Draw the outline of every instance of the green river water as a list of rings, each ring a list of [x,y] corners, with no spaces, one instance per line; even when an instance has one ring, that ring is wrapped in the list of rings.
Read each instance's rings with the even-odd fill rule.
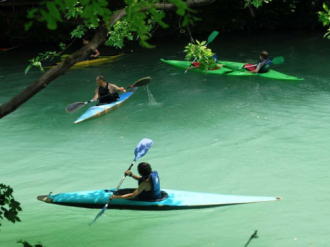
[[[124,48],[126,54],[113,62],[87,68],[71,70],[56,80],[13,113],[0,120],[0,182],[13,187],[15,199],[21,202],[23,211],[18,214],[22,222],[14,224],[3,220],[0,235],[0,246],[21,246],[15,242],[21,239],[34,243],[41,242],[48,247],[61,246],[222,246],[243,247],[256,229],[259,239],[252,240],[249,246],[262,247],[330,246],[330,169],[329,165],[330,119],[330,74],[328,68],[330,61],[330,41],[323,39],[323,33],[295,34],[236,36],[220,35],[210,46],[222,60],[250,62],[258,58],[259,51],[266,50],[274,57],[284,55],[285,63],[272,68],[283,73],[306,78],[301,82],[282,81],[259,78],[240,78],[201,74],[183,71],[161,62],[160,58],[184,60],[183,46],[189,43],[189,39],[156,41],[157,49],[149,50],[134,46]],[[271,196],[282,196],[282,201],[203,209],[164,211],[108,210],[92,227],[87,226],[100,210],[58,206],[37,201],[36,196],[45,194],[111,188],[115,188],[134,157],[134,148],[142,138],[150,138],[155,142],[148,153],[140,161],[147,161],[159,172],[162,188],[190,191],[238,195]],[[152,95],[144,88],[139,88],[132,98],[115,111],[102,117],[78,124],[72,124],[89,106],[69,115],[64,109],[70,102],[91,100],[95,86],[95,76],[103,73],[109,81],[121,86],[127,86],[142,77],[149,76],[153,79],[148,87]],[[20,48],[0,55],[0,104],[4,103],[37,79],[41,73],[35,69],[24,76],[27,60],[48,47]],[[136,182],[128,177],[121,187],[136,187]],[[137,174],[136,165],[132,170]]]

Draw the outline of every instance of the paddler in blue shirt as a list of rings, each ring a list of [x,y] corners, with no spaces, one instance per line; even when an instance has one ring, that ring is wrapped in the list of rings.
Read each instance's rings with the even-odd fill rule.
[[[259,59],[260,59],[256,65],[246,64],[242,67],[248,70],[249,72],[254,73],[266,73],[270,70],[270,66],[272,62],[268,57],[268,52],[264,51],[262,51],[259,55]]]
[[[96,105],[108,104],[116,101],[119,97],[118,93],[116,92],[120,91],[124,93],[127,91],[124,87],[119,87],[114,84],[108,83],[107,84],[105,77],[102,75],[98,75],[96,78],[96,83],[98,86],[95,91],[95,94],[93,98],[93,101],[97,101],[99,98],[99,103]]]
[[[91,54],[90,57],[85,59],[85,61],[88,60],[94,59],[98,57],[100,54],[100,52],[96,49],[94,49],[93,52],[92,56]],[[86,45],[89,43],[89,39],[85,37],[84,39],[83,37],[83,44]]]
[[[138,181],[139,186],[134,192],[122,195],[111,195],[110,199],[130,199],[134,198],[138,196],[139,200],[156,200],[161,198],[160,181],[157,171],[152,171],[152,169],[149,163],[143,162],[138,165],[138,171],[140,175],[140,176],[134,174],[129,170],[128,169],[125,173],[126,175],[131,177]]]

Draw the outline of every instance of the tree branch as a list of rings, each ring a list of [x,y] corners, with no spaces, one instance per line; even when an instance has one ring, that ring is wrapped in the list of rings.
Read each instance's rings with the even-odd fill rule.
[[[13,98],[9,101],[0,106],[0,119],[7,115],[16,110],[20,106],[46,87],[50,83],[57,78],[62,75],[76,63],[83,60],[91,54],[93,50],[98,48],[101,45],[105,43],[108,31],[104,25],[100,25],[99,29],[91,41],[85,46],[71,55],[64,61],[55,67],[51,69],[44,74],[34,83]],[[188,0],[186,3],[188,7],[201,6],[211,4],[216,0]],[[168,11],[176,10],[176,6],[174,4],[166,3],[157,3],[153,5],[157,10],[161,10]],[[113,14],[110,24],[110,28],[119,20],[123,17],[127,15],[125,9],[120,9],[117,13]],[[140,11],[149,11],[145,8]]]

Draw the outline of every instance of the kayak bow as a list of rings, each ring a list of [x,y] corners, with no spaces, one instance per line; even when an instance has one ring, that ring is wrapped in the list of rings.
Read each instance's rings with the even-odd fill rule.
[[[157,200],[149,201],[134,199],[127,200],[123,199],[113,199],[109,208],[140,210],[168,210],[187,209],[202,208],[233,205],[281,200],[283,198],[277,197],[268,197],[246,196],[228,195],[207,193],[172,190],[164,189],[166,190],[162,190],[162,198]],[[36,199],[49,203],[68,206],[88,208],[94,208],[101,209],[115,190],[105,190],[85,191],[68,193],[64,193],[53,195],[38,196]],[[124,194],[133,192],[136,189],[121,189],[115,194]]]

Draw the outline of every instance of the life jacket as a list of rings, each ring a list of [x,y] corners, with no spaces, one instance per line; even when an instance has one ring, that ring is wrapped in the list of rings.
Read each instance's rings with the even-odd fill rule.
[[[161,198],[160,181],[157,171],[152,171],[150,175],[147,177],[143,177],[138,181],[139,185],[143,182],[149,177],[149,181],[151,181],[151,187],[152,187],[150,191],[142,191],[139,195],[139,199],[144,200],[152,200],[159,199]]]
[[[272,62],[268,57],[267,60],[263,66],[262,66],[258,72],[259,73],[265,73],[269,71],[270,69],[270,67]],[[259,62],[257,64],[258,67],[258,64],[264,62],[264,60],[259,60]]]
[[[98,94],[100,99],[99,100],[99,104],[105,104],[117,101],[117,100],[119,97],[118,93],[110,93],[109,88],[108,89],[109,85],[107,82],[106,85],[103,89],[103,87],[99,87],[98,90]],[[103,97],[104,96],[106,97]]]

